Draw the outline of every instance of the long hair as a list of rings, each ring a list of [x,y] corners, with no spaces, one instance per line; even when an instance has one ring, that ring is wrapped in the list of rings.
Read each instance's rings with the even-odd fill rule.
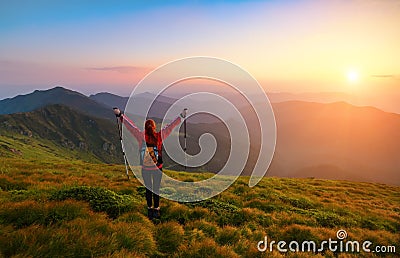
[[[148,119],[145,123],[145,139],[147,144],[156,145],[157,145],[156,129],[156,125],[154,120],[150,119]]]

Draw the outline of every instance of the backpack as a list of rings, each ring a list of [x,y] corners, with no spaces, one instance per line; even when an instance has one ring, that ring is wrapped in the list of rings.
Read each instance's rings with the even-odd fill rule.
[[[159,156],[159,151],[157,147],[158,146],[147,146],[146,142],[144,140],[140,152],[140,165],[141,165],[145,167],[152,167],[157,166],[157,167],[162,163],[161,158],[160,154]]]

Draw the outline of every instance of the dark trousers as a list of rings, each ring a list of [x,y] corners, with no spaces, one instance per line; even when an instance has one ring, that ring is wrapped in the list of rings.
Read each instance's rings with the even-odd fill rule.
[[[160,187],[162,175],[161,169],[159,170],[147,170],[143,168],[142,169],[142,175],[146,189],[146,196],[147,206],[149,207],[153,206],[152,203],[153,198],[154,200],[154,208],[158,208],[159,206],[159,202],[160,196],[159,198]]]

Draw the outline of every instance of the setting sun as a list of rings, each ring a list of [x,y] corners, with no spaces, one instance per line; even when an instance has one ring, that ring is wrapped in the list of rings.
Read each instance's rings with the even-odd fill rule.
[[[348,82],[353,83],[355,83],[359,81],[359,72],[356,70],[349,70],[347,73],[347,78]]]

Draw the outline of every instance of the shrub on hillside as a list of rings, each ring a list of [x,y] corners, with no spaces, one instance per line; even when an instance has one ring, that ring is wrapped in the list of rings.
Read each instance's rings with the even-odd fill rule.
[[[203,201],[190,203],[185,203],[187,206],[192,207],[201,207],[206,208],[218,214],[219,215],[228,212],[234,212],[240,209],[236,206],[222,201],[215,199],[208,199]]]
[[[313,241],[318,244],[319,240],[314,234],[313,234],[309,228],[306,228],[302,226],[292,225],[294,226],[291,226],[286,230],[284,232],[280,237],[279,239],[287,242],[288,243],[292,241],[298,241],[296,242],[301,243],[304,241]]]
[[[211,212],[207,209],[202,207],[197,207],[191,208],[186,205],[181,204],[177,203],[169,202],[162,209],[162,215],[161,220],[164,221],[176,221],[180,224],[184,225],[189,221],[198,220],[196,219],[206,218],[211,216]]]
[[[172,254],[176,252],[178,248],[182,243],[184,239],[184,231],[182,227],[182,226],[175,222],[167,222],[159,225],[156,230],[155,234],[156,244],[159,251],[166,254]]]
[[[117,221],[125,222],[130,223],[139,223],[151,229],[155,226],[154,225],[145,215],[138,211],[133,211],[125,213],[118,217]]]
[[[120,190],[117,192],[119,195],[134,195],[135,193],[134,189],[130,188],[124,188]]]
[[[132,252],[132,251],[138,253],[144,254],[148,256],[154,254],[156,249],[156,245],[152,235],[151,229],[140,223],[134,222],[135,223],[117,222],[112,225],[112,230],[113,229],[117,247],[119,249],[126,249]]]
[[[220,245],[228,245],[232,246],[239,241],[240,237],[240,232],[235,228],[230,226],[226,226],[222,228],[221,228],[215,238],[216,242]]]
[[[234,188],[233,193],[239,196],[240,196],[244,193],[246,193],[249,189],[249,188],[242,185],[239,185]]]
[[[284,202],[289,204],[294,207],[307,210],[316,208],[317,206],[316,204],[308,199],[303,197],[299,198],[294,198],[285,196],[281,196],[280,199]]]
[[[391,232],[395,233],[400,231],[400,223],[397,223],[393,221],[383,220],[379,218],[372,216],[367,216],[360,219],[360,225],[362,228],[366,228],[372,230],[387,230]]]
[[[217,231],[217,225],[210,222],[208,222],[202,219],[203,220],[197,220],[187,224],[185,227],[185,230],[190,230],[197,229],[202,231],[205,235],[209,237],[213,237],[216,235]]]
[[[49,225],[61,222],[72,220],[79,217],[86,217],[87,213],[82,205],[78,203],[71,202],[51,203],[47,204],[39,203],[32,201],[27,201],[13,205],[8,205],[1,208],[0,215],[0,222],[7,224],[11,224],[17,228],[21,228],[29,226],[33,224],[42,225]]]
[[[142,186],[139,186],[136,188],[137,192],[140,196],[145,197],[146,189],[146,187],[141,185]]]
[[[257,241],[253,241],[245,239],[243,239],[237,243],[234,248],[234,251],[241,257],[245,258],[249,258],[266,257],[265,253],[258,251],[257,247],[255,243],[257,243]],[[260,240],[262,239],[261,237]]]
[[[98,187],[78,186],[75,187],[59,190],[52,194],[51,199],[55,200],[59,200],[72,199],[79,200],[88,201],[92,209],[97,212],[106,212],[110,218],[116,218],[121,214],[125,212],[129,211],[133,209],[134,201],[132,197],[128,195],[119,195],[114,192],[110,190]]]
[[[201,207],[197,207],[190,209],[190,218],[191,220],[195,220],[203,218],[206,218],[210,216],[211,214],[209,210],[205,208]]]
[[[247,219],[241,208],[238,207],[232,204],[227,203],[220,200],[214,199],[208,199],[203,201],[191,203],[186,203],[186,205],[193,208],[196,207],[201,207],[206,208],[210,211],[215,213],[217,216],[217,221],[220,226],[229,225],[239,226],[248,220]]]
[[[105,220],[103,216],[96,216],[96,214],[88,218],[79,218],[63,223],[56,227],[47,227],[34,225],[14,231],[9,230],[3,231],[0,237],[0,248],[1,252],[0,256],[9,257],[15,256],[20,257],[97,257],[111,254],[116,248],[118,243],[116,237],[116,233],[109,225],[109,220]]]
[[[242,215],[244,218],[243,223],[245,222],[252,222],[249,224],[258,225],[264,227],[268,227],[273,224],[273,219],[267,214],[258,209],[247,208],[244,208],[238,213],[242,213]],[[248,223],[246,224],[249,225]]]
[[[227,258],[231,258],[240,257],[236,253],[226,246],[222,246],[222,247],[217,244],[211,239],[207,238],[200,242],[194,242],[188,246],[181,246],[176,256],[179,257],[204,258],[203,257]]]
[[[323,211],[317,211],[313,213],[313,215],[320,226],[325,227],[333,228],[334,227],[349,227],[357,225],[357,221],[356,221],[352,218],[349,216],[340,216],[336,213],[333,211],[327,211],[321,210]]]
[[[17,182],[13,180],[2,177],[0,179],[0,189],[5,191],[18,190],[27,190],[27,189],[30,184],[25,182]]]
[[[246,216],[246,212],[245,212],[241,209],[236,210],[238,211],[232,212],[227,212],[224,214],[220,214],[217,219],[217,222],[220,227],[228,225],[235,226],[240,226],[249,221],[249,217]]]
[[[164,221],[169,221],[171,220],[176,221],[180,224],[184,224],[189,220],[190,216],[190,211],[188,207],[182,204],[169,202],[169,205],[165,206],[165,207],[162,212],[162,218],[160,218]]]
[[[256,208],[267,213],[271,213],[276,211],[280,211],[283,210],[283,206],[275,203],[272,203],[269,201],[255,199],[248,202],[245,206],[251,208]]]

